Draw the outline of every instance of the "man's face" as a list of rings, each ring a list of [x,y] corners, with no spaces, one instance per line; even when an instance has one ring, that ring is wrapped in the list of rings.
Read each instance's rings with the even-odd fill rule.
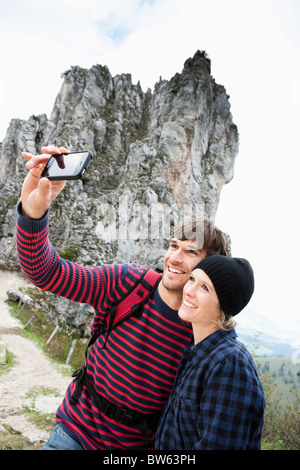
[[[189,279],[190,274],[192,270],[201,260],[205,258],[205,253],[197,247],[196,240],[185,240],[183,241],[176,238],[173,238],[170,243],[169,248],[166,254],[164,264],[164,271],[162,281],[163,286],[169,291],[172,291],[177,293],[182,292],[184,286]]]

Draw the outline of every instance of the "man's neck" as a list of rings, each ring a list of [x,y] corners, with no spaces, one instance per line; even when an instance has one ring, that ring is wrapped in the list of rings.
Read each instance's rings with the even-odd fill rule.
[[[165,287],[164,288],[163,282],[160,282],[158,286],[158,291],[161,298],[168,306],[174,310],[178,310],[180,308],[182,301],[182,291],[178,292],[170,290]]]

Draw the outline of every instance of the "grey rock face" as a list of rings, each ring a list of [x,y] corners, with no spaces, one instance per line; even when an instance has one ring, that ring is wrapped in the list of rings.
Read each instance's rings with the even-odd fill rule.
[[[62,254],[83,264],[95,264],[115,262],[133,262],[146,265],[154,264],[161,260],[173,226],[182,216],[203,215],[214,220],[222,187],[232,179],[235,159],[238,151],[238,130],[232,119],[228,97],[224,87],[216,83],[210,72],[210,61],[204,52],[199,52],[185,62],[183,70],[168,81],[160,80],[152,91],[143,92],[139,84],[132,84],[131,75],[125,74],[112,77],[106,66],[95,65],[89,70],[75,66],[66,72],[49,120],[46,115],[31,116],[28,121],[17,119],[12,120],[0,149],[0,269],[19,269],[15,247],[16,204],[20,194],[22,182],[27,171],[21,153],[23,149],[38,154],[42,145],[63,145],[72,150],[91,150],[94,156],[83,180],[68,183],[61,195],[53,202],[50,211],[50,235],[52,243]],[[44,132],[41,142],[34,141],[39,128]]]

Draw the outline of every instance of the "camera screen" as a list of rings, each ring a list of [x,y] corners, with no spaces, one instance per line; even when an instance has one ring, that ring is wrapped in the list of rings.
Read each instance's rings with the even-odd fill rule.
[[[47,170],[44,175],[45,176],[53,177],[56,176],[66,176],[70,175],[70,176],[75,174],[77,168],[80,169],[87,156],[87,152],[77,152],[79,153],[67,154],[62,154],[54,156],[49,162],[51,165]]]

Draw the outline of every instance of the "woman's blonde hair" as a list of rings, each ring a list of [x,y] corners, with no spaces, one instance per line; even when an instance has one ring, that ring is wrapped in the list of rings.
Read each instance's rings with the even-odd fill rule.
[[[221,315],[219,319],[216,322],[220,329],[226,330],[230,330],[235,328],[236,324],[236,322],[232,316],[224,315],[226,314],[222,311],[221,310]]]

